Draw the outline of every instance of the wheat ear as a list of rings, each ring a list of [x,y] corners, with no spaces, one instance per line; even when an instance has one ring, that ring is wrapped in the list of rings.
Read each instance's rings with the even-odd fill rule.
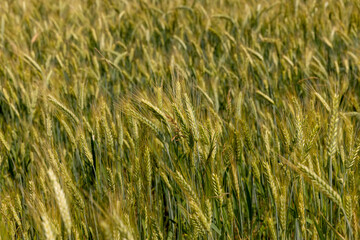
[[[56,99],[51,95],[48,95],[48,100],[56,107],[62,112],[66,115],[71,119],[73,120],[76,125],[77,123],[78,125],[79,121],[75,114],[71,111],[64,105]]]
[[[63,220],[67,231],[69,235],[71,234],[71,230],[72,224],[70,213],[66,198],[64,192],[61,187],[53,170],[50,168],[48,171],[48,175],[51,181],[55,195],[56,199],[60,212],[61,216]]]
[[[301,164],[298,164],[298,166],[300,170],[311,182],[316,188],[328,197],[339,206],[342,206],[342,201],[340,195],[328,184],[322,179],[314,172],[312,171],[307,167]]]

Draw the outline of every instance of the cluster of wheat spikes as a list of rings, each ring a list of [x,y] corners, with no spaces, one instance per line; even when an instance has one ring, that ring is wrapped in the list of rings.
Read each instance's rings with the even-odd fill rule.
[[[193,239],[354,239],[359,239],[360,141],[360,0],[259,0],[139,0],[129,1],[107,0],[1,0],[0,8],[0,239],[99,239],[166,239],[170,240]]]

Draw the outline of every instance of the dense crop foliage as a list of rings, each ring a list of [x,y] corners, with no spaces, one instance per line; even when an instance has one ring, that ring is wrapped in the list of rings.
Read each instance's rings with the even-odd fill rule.
[[[0,239],[256,239],[359,239],[359,184],[360,52],[360,0],[303,0],[258,1],[246,0],[137,0],[133,1],[103,0],[1,0],[0,8]]]

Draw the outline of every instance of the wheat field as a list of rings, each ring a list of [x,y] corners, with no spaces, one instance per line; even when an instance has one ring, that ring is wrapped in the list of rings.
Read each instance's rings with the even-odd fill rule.
[[[171,240],[194,239],[320,239],[360,239],[359,226],[360,76],[360,0],[281,0],[277,1],[231,0],[2,0],[0,8],[0,239],[65,239],[148,239]]]

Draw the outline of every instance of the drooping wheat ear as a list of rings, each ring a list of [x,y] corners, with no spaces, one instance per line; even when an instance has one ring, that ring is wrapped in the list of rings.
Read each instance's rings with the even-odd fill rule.
[[[80,240],[80,237],[79,232],[77,228],[73,227],[72,230],[73,235],[75,240]]]
[[[152,172],[152,165],[150,155],[150,151],[148,147],[147,146],[145,150],[145,154],[144,156],[146,169],[145,174],[146,181],[148,185],[148,189],[149,193],[151,192],[151,188]]]
[[[268,162],[266,161],[262,161],[263,166],[265,170],[265,172],[264,173],[269,185],[274,199],[274,202],[277,206],[278,200],[278,194],[277,189],[274,178],[273,174],[272,174],[270,166]]]
[[[233,187],[234,187],[237,199],[240,200],[240,190],[238,176],[237,171],[237,167],[236,163],[233,158],[230,159],[231,165],[231,170],[232,176],[231,174],[233,181]]]
[[[172,229],[170,229],[167,234],[167,240],[170,240],[174,239],[174,233]]]
[[[202,229],[202,231],[209,233],[211,233],[210,229],[211,221],[208,221],[208,220],[205,215],[200,208],[197,203],[191,200],[190,202],[190,206],[197,218],[197,219],[201,225]]]
[[[349,220],[350,222],[352,218],[352,213],[353,209],[352,204],[352,196],[348,194],[347,194],[344,199],[344,207],[346,215],[346,216]]]
[[[102,131],[106,134],[105,135],[107,150],[112,153],[113,153],[113,149],[114,145],[113,136],[111,131],[108,125],[108,124],[106,116],[106,107],[104,102],[101,108],[101,117],[100,119]]]
[[[307,142],[306,143],[304,149],[305,154],[304,158],[306,158],[309,154],[310,151],[313,146],[315,141],[318,136],[318,135],[320,128],[318,124],[316,124],[313,128],[311,132]]]
[[[217,126],[220,126],[221,128],[221,124],[223,121],[219,114],[211,107],[208,108],[209,111],[215,118]],[[234,130],[234,127],[231,123],[229,126],[232,131]],[[219,130],[219,128],[216,129]]]
[[[145,226],[145,230],[148,234],[148,232],[150,228],[150,221],[149,210],[147,205],[145,205],[144,208],[144,220]]]
[[[49,219],[46,213],[44,212],[41,213],[42,224],[46,238],[48,240],[55,240],[56,238],[55,239],[55,234],[53,233]]]
[[[92,165],[93,163],[93,159],[92,154],[89,148],[83,132],[82,129],[79,129],[78,132],[78,137],[79,143],[86,158]]]
[[[140,178],[140,165],[139,158],[137,157],[134,158],[134,163],[132,169],[133,170],[132,175],[134,181],[135,179],[135,181]]]
[[[163,240],[163,235],[161,231],[160,230],[158,222],[156,220],[152,219],[151,221],[152,229],[152,239],[159,240]]]
[[[235,132],[235,136],[234,143],[235,154],[236,160],[239,160],[241,157],[243,146],[241,139],[241,136],[239,132]]]
[[[185,137],[188,137],[188,130],[186,125],[186,121],[183,115],[178,107],[175,103],[172,103],[172,108],[175,115],[179,124],[180,124],[180,129],[181,133],[179,133]]]
[[[201,203],[200,202],[198,198],[197,195],[193,190],[191,187],[184,178],[181,173],[177,170],[175,174],[174,178],[176,182],[184,192],[187,197],[191,200],[197,203]]]
[[[114,217],[115,227],[120,233],[120,239],[129,240],[134,240],[135,238],[133,236],[131,229],[126,221],[121,220],[118,216],[116,216]]]
[[[133,236],[131,229],[126,220],[125,222],[118,217],[117,216],[113,219],[115,219],[116,228],[119,230],[121,239],[128,240],[134,240],[135,238]]]
[[[265,127],[264,139],[265,147],[267,155],[268,157],[270,154],[271,149],[269,136],[270,134],[269,130],[266,128]]]
[[[18,214],[13,204],[12,203],[11,199],[8,195],[5,199],[7,202],[8,200],[7,208],[11,215],[13,220],[15,220],[16,224],[21,228],[21,224],[22,225]]]
[[[182,94],[182,90],[180,81],[178,81],[176,82],[175,91],[175,99],[178,106],[182,106],[182,97],[181,99]]]
[[[313,171],[314,169],[313,162],[310,156],[311,155],[305,155],[307,154],[303,155],[307,157],[302,158],[304,159],[304,164],[307,164],[310,170]]]
[[[199,86],[197,86],[197,89],[202,93],[205,98],[211,105],[212,106],[214,106],[214,104],[212,100],[209,95],[204,91],[206,90],[204,90]]]
[[[200,125],[198,126],[199,128],[200,142],[204,143],[206,145],[210,145],[210,143],[209,138],[210,138],[206,130],[205,130],[204,126]]]
[[[206,199],[205,204],[205,210],[207,221],[211,224],[213,214],[212,207],[211,203],[209,199]]]
[[[353,168],[354,164],[355,166],[356,161],[358,158],[360,150],[360,139],[359,137],[356,141],[355,148],[351,150],[350,156],[346,162],[346,168],[349,169]]]
[[[102,143],[101,134],[100,122],[99,124],[100,121],[98,117],[96,115],[94,119],[95,124],[95,128],[96,140],[99,145],[103,144]]]
[[[312,224],[312,229],[311,233],[312,231],[311,239],[314,240],[318,240],[318,235],[317,231],[316,226],[315,224]]]
[[[160,169],[159,170],[159,174],[166,186],[169,190],[171,192],[173,192],[173,189],[166,174],[164,170]]]
[[[134,142],[134,143],[138,144],[139,138],[138,126],[137,119],[130,116],[129,117],[128,119],[130,127],[130,131],[131,131]]]
[[[47,95],[49,96],[47,97],[49,101],[63,113],[67,116],[76,124],[80,123],[79,122],[79,121],[75,114],[71,111],[64,105],[61,103],[51,95]]]
[[[52,226],[52,230],[53,229],[56,236],[61,234],[63,232],[62,227],[63,229],[64,224],[62,224],[62,219],[53,218],[51,222]],[[68,235],[66,228],[65,231],[64,235]],[[43,209],[45,209],[44,207]]]
[[[268,217],[267,220],[267,222],[271,238],[271,239],[276,240],[277,238],[276,230],[275,227],[274,222],[272,218],[273,217]]]
[[[111,168],[107,167],[106,170],[107,175],[107,179],[108,187],[111,192],[115,192],[115,187],[114,176],[112,172]]]
[[[295,105],[296,115],[295,113],[295,118],[296,136],[298,148],[302,153],[304,149],[304,141],[303,124],[302,113],[300,105],[298,101],[294,98],[293,97],[293,101]]]
[[[129,145],[131,151],[132,149],[133,153],[136,153],[136,147],[133,139],[130,135],[128,131],[126,131],[125,134],[125,136]]]
[[[241,115],[242,111],[242,108],[244,104],[243,105],[244,96],[243,92],[239,92],[236,97],[235,102],[235,115],[236,119],[241,119],[242,113]]]
[[[133,174],[134,178],[133,178],[136,184],[138,192],[141,193],[142,189],[142,176],[140,176],[140,161],[138,157],[135,157],[134,159]]]
[[[5,199],[1,201],[1,205],[0,212],[3,219],[8,221],[10,218],[9,214],[7,201],[4,201],[7,199]]]
[[[48,115],[50,114],[47,114],[46,119],[46,131],[47,135],[49,138],[50,140],[52,137],[52,121],[51,116]]]
[[[190,220],[190,224],[192,231],[192,233],[190,239],[198,239],[199,236],[201,236],[207,232],[204,232],[203,227],[202,227],[200,222],[196,214],[192,214],[189,216]]]
[[[39,186],[41,190],[42,190],[44,194],[44,198],[47,199],[48,193],[48,188],[45,183],[46,173],[43,167],[41,167],[39,174],[39,184],[40,182]]]
[[[356,191],[355,188],[356,190],[355,186],[356,188],[355,184],[355,180],[354,171],[350,170],[349,172],[348,170],[348,181],[349,191],[352,192]]]
[[[156,87],[155,89],[157,101],[157,103],[160,109],[164,108],[163,107],[163,93],[162,86],[158,86],[160,87]]]
[[[116,117],[116,119],[118,127],[118,143],[121,150],[123,146],[124,134],[123,129],[122,122],[121,118],[119,114],[117,114]]]
[[[22,212],[22,204],[19,193],[17,193],[16,196],[15,201],[16,199],[15,204],[15,208],[18,213],[21,212]]]
[[[357,216],[357,212],[355,211],[353,211],[352,225],[353,231],[354,239],[359,239],[359,230],[358,232],[359,225]]]
[[[88,230],[88,228],[84,221],[81,221],[81,228],[84,234],[85,235],[83,235],[85,239],[88,239],[89,238],[89,234],[87,228]]]
[[[330,107],[326,101],[319,93],[314,90],[314,93],[315,95],[320,101],[329,113],[331,111]]]
[[[123,175],[121,171],[117,171],[115,175],[115,183],[118,183],[118,188],[121,194],[123,195],[124,193],[124,179]]]
[[[342,162],[345,164],[346,167],[346,163],[345,150],[343,145],[340,145],[339,148],[339,150]]]
[[[59,174],[59,161],[57,159],[56,151],[55,153],[52,148],[49,148],[48,151],[48,156],[51,167],[54,168],[56,173]]]
[[[68,192],[72,193],[71,194],[71,197],[75,203],[77,207],[81,210],[83,210],[85,209],[85,205],[82,197],[80,192],[79,192],[68,173],[66,169],[65,163],[64,162],[60,164],[61,175],[65,182]]]
[[[33,204],[35,200],[35,189],[34,182],[31,180],[29,180],[28,185],[29,193],[29,197],[30,203],[32,203]]]
[[[255,150],[252,139],[249,127],[245,122],[242,122],[241,124],[241,128],[243,132],[245,143],[245,145],[250,152],[253,153]]]
[[[300,181],[298,195],[297,200],[298,198],[298,205],[300,220],[302,236],[305,240],[306,238],[306,220],[305,211],[304,194],[304,187],[303,180],[301,177]]]
[[[287,197],[287,190],[286,186],[283,186],[282,189],[280,199],[280,223],[284,233],[285,231],[286,233],[286,227],[287,209],[287,205],[286,201]]]
[[[59,183],[55,174],[51,168],[49,168],[48,173],[48,175],[51,181],[53,188],[55,196],[60,212],[61,216],[63,220],[67,231],[70,236],[71,234],[71,230],[72,224],[71,217],[66,198],[64,192],[61,187]]]
[[[9,221],[8,223],[7,230],[6,230],[8,234],[8,236],[15,236],[16,232],[15,223],[13,221]]]
[[[79,86],[78,101],[78,106],[80,110],[83,110],[84,109],[85,93],[85,82],[79,83],[80,87]]]
[[[10,146],[7,141],[6,141],[4,136],[0,130],[0,143],[3,145],[7,152],[10,152]]]
[[[129,114],[133,117],[137,119],[142,123],[149,127],[151,129],[157,134],[161,133],[160,132],[160,130],[158,126],[154,123],[148,119],[144,117],[143,116],[132,109],[129,108],[128,110],[128,114]]]
[[[333,100],[332,111],[330,120],[328,133],[327,146],[328,155],[332,160],[335,156],[335,155],[337,148],[337,144],[338,124],[338,120],[339,122],[338,114],[339,96],[338,94],[334,94]]]
[[[85,130],[87,130],[92,136],[94,133],[93,129],[85,116],[83,116],[82,120],[84,124],[85,128]]]
[[[202,161],[209,160],[209,166],[211,166],[213,165],[210,156],[208,160],[208,155],[210,151],[210,147],[206,146],[201,146],[203,147],[198,148],[199,158]],[[192,148],[190,151],[191,161],[191,167],[195,167],[195,162],[196,158],[194,156],[195,152]]]
[[[290,150],[291,140],[289,132],[285,124],[280,123],[281,125],[281,129],[280,129],[282,134],[284,138],[284,145],[286,152],[289,152]]]
[[[222,151],[223,155],[223,162],[226,168],[231,167],[231,161],[233,154],[234,150],[230,147],[224,146],[224,150]]]
[[[256,180],[259,182],[261,181],[261,176],[260,171],[258,165],[258,160],[256,159],[252,159],[251,162],[251,166],[252,172]]]
[[[300,170],[306,177],[305,179],[309,179],[312,184],[320,191],[329,198],[335,203],[339,206],[342,206],[342,203],[340,195],[328,184],[322,179],[314,172],[312,171],[307,167],[301,164],[298,164],[298,166]]]
[[[167,124],[167,119],[165,113],[157,107],[152,104],[152,103],[145,99],[141,99],[141,103],[145,105],[156,117],[160,121],[166,124]]]
[[[228,199],[227,197],[227,210],[226,208],[230,224],[232,224],[234,220],[235,214],[234,216],[234,211],[232,202],[232,198],[231,195]]]
[[[219,206],[222,207],[223,201],[223,191],[221,186],[220,183],[219,179],[216,173],[213,173],[212,176],[212,182],[213,190],[217,199],[219,203]]]
[[[211,155],[211,159],[214,160],[216,156],[218,149],[218,136],[215,130],[211,130],[212,141],[212,145],[213,149]]]
[[[185,110],[188,123],[190,127],[191,133],[195,141],[198,141],[199,137],[199,135],[196,122],[195,115],[192,105],[189,98],[188,98],[187,94],[184,94],[185,104],[186,108]]]
[[[346,138],[345,142],[347,142],[349,147],[348,147],[350,154],[353,150],[354,138],[354,127],[352,123],[349,119],[345,118],[344,119],[344,126],[345,130],[344,133],[346,133]],[[355,149],[356,147],[356,142],[355,144]]]
[[[61,125],[63,126],[66,133],[67,134],[72,145],[74,148],[76,145],[76,141],[72,131],[68,124],[63,120],[60,120]]]
[[[105,221],[101,221],[100,224],[104,237],[105,240],[109,240],[113,239],[112,231],[111,230],[111,226]]]

